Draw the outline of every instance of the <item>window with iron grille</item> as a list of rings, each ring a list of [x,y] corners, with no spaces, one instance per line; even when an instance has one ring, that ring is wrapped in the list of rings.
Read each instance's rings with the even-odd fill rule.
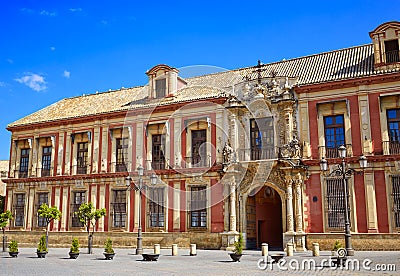
[[[128,145],[129,139],[123,138],[117,138],[116,141],[116,171],[118,172],[122,172],[127,171],[128,150]]]
[[[152,168],[156,170],[163,169],[165,169],[165,160],[164,153],[165,139],[165,135],[159,134],[155,134],[157,135],[152,135]]]
[[[203,167],[207,166],[207,154],[206,137],[207,131],[205,130],[192,130],[191,133],[191,139],[192,145],[191,143],[192,159],[192,167]]]
[[[51,161],[52,147],[43,147],[42,152],[42,165],[41,176],[49,176],[50,174],[51,165]]]
[[[251,160],[256,160],[271,159],[275,157],[274,142],[274,132],[273,117],[266,117],[264,118],[251,119],[250,123],[251,155]]]
[[[400,109],[391,109],[387,110],[387,119],[389,135],[389,150],[390,154],[400,154]]]
[[[204,227],[204,229],[207,225],[207,215],[206,206],[207,202],[206,193],[206,186],[192,186],[190,192],[190,226],[193,227]]]
[[[25,194],[23,193],[17,193],[19,194],[15,194],[14,217],[14,226],[17,227],[23,227],[24,225],[24,221],[25,201]]]
[[[85,174],[87,173],[88,155],[88,142],[77,143],[78,148],[77,153],[77,174]]]
[[[48,204],[48,193],[39,193],[37,194],[38,198],[38,204],[36,213],[42,204],[44,203]],[[46,225],[46,220],[45,218],[40,216],[37,214],[38,219],[37,222],[37,226],[40,227],[45,227]]]
[[[113,227],[125,227],[126,225],[126,190],[113,190],[113,196],[112,198],[113,200],[111,204],[113,221]]]
[[[20,178],[24,178],[28,177],[29,161],[29,159],[30,149],[21,149],[20,165],[19,172],[19,176]]]
[[[394,224],[396,228],[400,228],[400,176],[392,176],[392,192],[393,210],[394,220]]]
[[[384,42],[385,46],[386,63],[393,63],[400,62],[399,47],[399,43],[398,39],[393,39],[395,40],[388,40]]]
[[[165,220],[164,211],[164,191],[165,189],[161,187],[151,187],[149,190],[149,211],[150,227],[164,227]]]
[[[166,96],[166,79],[160,79],[156,80],[156,98],[161,98]]]
[[[326,181],[326,208],[327,218],[328,224],[326,225],[330,228],[338,229],[342,230],[345,225],[345,196],[343,184],[343,179],[339,178],[327,178]]]
[[[338,146],[345,145],[344,122],[344,115],[335,115],[333,116],[325,116],[324,119],[325,146],[326,154],[325,158],[339,158],[338,150]]]
[[[86,202],[86,193],[87,192],[83,191],[72,192],[73,198],[71,205],[72,225],[72,227],[82,227],[83,225],[83,223],[79,221],[79,219],[77,215],[76,214],[79,210],[79,206],[80,208],[81,204]]]

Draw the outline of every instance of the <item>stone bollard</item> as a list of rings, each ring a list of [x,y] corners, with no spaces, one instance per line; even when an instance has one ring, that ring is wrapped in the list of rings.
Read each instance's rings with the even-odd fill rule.
[[[268,256],[268,245],[267,243],[263,243],[261,244],[262,250],[262,256]]]
[[[176,244],[172,244],[172,256],[177,256],[178,254],[178,245]]]
[[[154,254],[160,254],[160,244],[154,244]]]
[[[190,256],[196,256],[197,255],[196,248],[196,244],[190,244]]]
[[[313,256],[318,256],[320,255],[319,248],[319,244],[317,243],[313,243],[312,246],[312,252]]]
[[[286,252],[288,257],[289,256],[293,256],[294,246],[293,248],[293,243],[287,243]]]

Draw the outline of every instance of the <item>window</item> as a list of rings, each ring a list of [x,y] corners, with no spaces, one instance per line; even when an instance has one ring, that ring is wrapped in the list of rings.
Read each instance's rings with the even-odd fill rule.
[[[20,194],[15,194],[14,216],[15,221],[14,226],[17,227],[23,227],[24,225],[24,219],[25,201],[25,194],[19,193]]]
[[[43,203],[49,204],[48,203],[48,193],[38,193],[38,200],[37,211]],[[37,224],[38,227],[45,227],[46,225],[46,219],[43,217],[39,217],[41,216],[37,215],[38,217]]]
[[[149,193],[149,207],[150,223],[150,227],[164,227],[165,220],[164,213],[164,188],[150,188]]]
[[[328,224],[327,224],[329,228],[334,228],[343,229],[345,225],[345,201],[344,194],[343,179],[339,178],[331,178],[326,180],[326,208]]]
[[[400,154],[400,109],[389,109],[391,110],[387,110],[388,132],[389,130],[389,153],[392,154]]]
[[[113,200],[111,204],[112,212],[113,223],[113,227],[125,227],[126,225],[126,190],[113,190]]]
[[[41,175],[42,177],[49,176],[50,176],[51,163],[51,159],[52,147],[43,147],[42,154],[42,164]]]
[[[156,98],[161,98],[166,96],[166,79],[160,79],[156,80]]]
[[[267,118],[251,119],[250,126],[251,151],[251,160],[271,159],[275,157],[274,144],[274,136],[273,117],[265,117]]]
[[[24,178],[28,177],[29,161],[29,159],[30,149],[21,149],[20,165],[19,172],[19,176],[20,178]]]
[[[206,135],[207,131],[205,130],[192,130],[191,132],[192,138],[191,142],[192,142],[191,146],[192,158],[192,167],[202,167],[207,166],[207,156],[206,139]]]
[[[335,115],[333,116],[328,116],[324,117],[325,142],[325,152],[326,158],[338,158],[339,156],[338,150],[338,146],[345,145],[344,126],[344,115]]]
[[[86,174],[87,172],[88,151],[88,142],[81,142],[83,143],[78,143],[77,160],[77,174]]]
[[[384,42],[385,44],[385,49],[386,63],[391,63],[400,62],[399,48],[399,44],[398,39],[394,39],[396,40],[389,40]]]
[[[156,170],[163,169],[165,169],[164,147],[165,143],[165,135],[158,134],[156,135],[152,135],[152,168]]]
[[[72,223],[72,227],[82,227],[83,225],[83,223],[79,221],[79,219],[77,215],[76,214],[79,210],[79,206],[80,208],[81,204],[86,202],[86,192],[84,191],[80,191],[76,192],[73,192],[73,200],[71,205]]]
[[[128,139],[121,138],[117,138],[116,141],[116,172],[123,172],[127,171],[128,150]]]
[[[191,187],[190,200],[190,226],[193,227],[206,227],[207,223],[206,198],[206,186],[197,186],[195,187]]]
[[[400,176],[393,176],[392,179],[392,191],[393,209],[394,221],[394,225],[396,228],[400,228]]]

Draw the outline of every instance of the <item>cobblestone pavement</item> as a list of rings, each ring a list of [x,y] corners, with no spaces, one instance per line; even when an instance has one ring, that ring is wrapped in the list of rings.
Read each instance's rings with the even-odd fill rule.
[[[353,258],[347,269],[343,268],[334,269],[329,266],[330,252],[321,252],[320,257],[312,257],[310,252],[295,253],[293,257],[284,257],[280,267],[276,264],[265,264],[260,251],[245,251],[240,262],[231,262],[228,252],[216,250],[197,250],[197,256],[189,256],[189,249],[179,249],[178,256],[171,256],[171,249],[162,249],[158,262],[143,262],[141,256],[134,255],[134,249],[115,249],[116,253],[114,260],[105,260],[101,248],[95,248],[92,255],[86,254],[87,249],[83,248],[79,258],[75,260],[68,258],[68,248],[50,248],[46,259],[38,259],[34,248],[20,248],[19,258],[10,258],[6,252],[0,254],[0,275],[27,275],[31,276],[38,275],[121,275],[243,275],[278,275],[290,273],[300,275],[400,275],[400,252],[391,251],[357,252]],[[145,253],[152,253],[152,249],[144,249]],[[279,252],[269,252],[274,254]],[[356,267],[359,262],[359,268]]]

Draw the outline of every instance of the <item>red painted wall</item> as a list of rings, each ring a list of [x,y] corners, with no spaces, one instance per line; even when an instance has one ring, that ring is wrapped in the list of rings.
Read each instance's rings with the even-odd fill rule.
[[[311,158],[313,159],[317,159],[319,158],[318,147],[318,125],[317,118],[316,101],[310,101],[309,103],[308,101],[309,117],[309,122],[310,138],[311,154]]]
[[[309,179],[305,183],[306,187],[305,192],[308,198],[308,227],[307,232],[315,233],[319,233],[323,232],[323,217],[322,202],[323,198],[322,196],[320,174],[312,174]],[[313,201],[313,197],[317,198],[316,202]]]
[[[387,196],[386,198],[387,193],[386,188],[384,171],[375,171],[374,176],[375,185],[376,197],[377,212],[378,220],[378,229],[380,233],[388,233],[389,231],[388,213],[387,200]]]
[[[183,180],[181,180],[181,187],[180,206],[180,230],[181,232],[185,232],[186,230],[186,195],[185,191],[186,191],[185,185],[185,181]]]
[[[382,142],[381,131],[380,116],[371,116],[374,114],[380,114],[379,103],[379,94],[370,94],[368,95],[369,105],[369,110],[371,115],[370,118],[371,134],[371,138],[373,143],[374,151],[375,154],[383,154]]]
[[[347,97],[348,101],[349,99],[350,115],[351,128],[352,144],[353,156],[359,156],[362,154],[361,141],[360,122],[359,109],[358,96]]]
[[[367,225],[366,209],[365,190],[364,183],[364,179],[363,175],[356,175],[358,174],[354,175],[354,191],[356,202],[357,229],[359,233],[364,233],[368,232]]]
[[[212,203],[211,210],[211,232],[222,232],[224,229],[224,220],[223,199],[223,185],[219,182],[217,182],[217,179],[212,179],[211,182],[211,205]]]

